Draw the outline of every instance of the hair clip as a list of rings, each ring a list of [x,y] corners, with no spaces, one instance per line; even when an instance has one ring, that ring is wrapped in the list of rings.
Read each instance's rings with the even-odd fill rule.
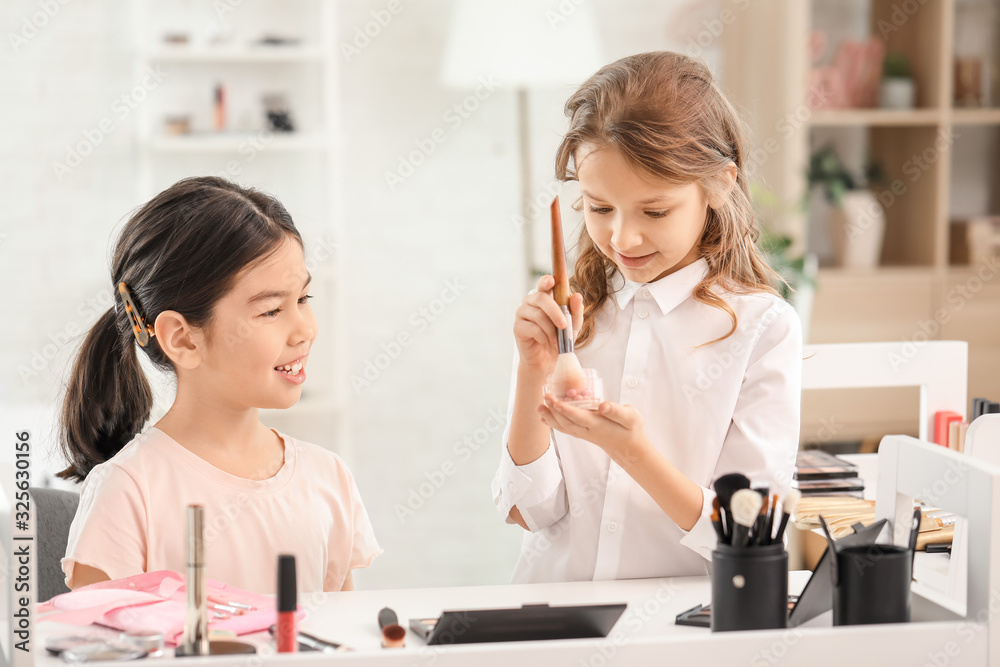
[[[155,329],[150,325],[146,324],[142,318],[125,282],[120,282],[118,288],[125,306],[126,313],[131,323],[136,340],[141,347],[147,346],[151,338],[155,336]]]

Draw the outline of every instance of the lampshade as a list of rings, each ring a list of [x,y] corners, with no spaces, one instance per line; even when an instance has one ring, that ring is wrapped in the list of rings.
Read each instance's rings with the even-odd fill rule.
[[[578,5],[570,0],[556,5],[529,0],[457,0],[448,35],[441,75],[443,83],[449,87],[464,88],[477,85],[482,77],[493,76],[501,86],[514,88],[539,88],[580,84],[605,64],[593,11],[586,3]]]

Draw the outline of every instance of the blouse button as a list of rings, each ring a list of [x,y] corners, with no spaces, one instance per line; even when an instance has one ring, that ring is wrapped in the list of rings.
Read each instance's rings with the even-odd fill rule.
[[[643,309],[638,312],[638,317],[641,319],[645,319],[649,316],[649,312],[647,310]]]
[[[643,288],[640,292],[640,296],[643,298],[648,298],[652,295],[651,294],[649,290],[645,288]]]
[[[509,485],[509,489],[510,493],[515,494],[518,492],[518,486],[514,483],[510,483]]]
[[[630,377],[627,381],[627,386],[631,388],[635,388],[638,386],[639,382],[635,377]]]
[[[616,522],[612,521],[607,524],[607,530],[611,533],[612,533],[616,532],[618,528],[618,524]]]

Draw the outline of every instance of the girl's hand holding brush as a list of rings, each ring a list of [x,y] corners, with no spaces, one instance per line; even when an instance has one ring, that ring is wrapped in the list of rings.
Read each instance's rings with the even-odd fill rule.
[[[537,291],[526,296],[515,314],[514,335],[520,359],[519,371],[524,370],[538,377],[540,385],[544,384],[546,377],[554,371],[559,352],[557,338],[557,330],[565,328],[567,324],[565,314],[552,296],[557,281],[550,275],[545,275],[538,280]],[[573,331],[577,330],[582,325],[583,315],[583,298],[579,293],[571,295],[569,305],[572,315]]]

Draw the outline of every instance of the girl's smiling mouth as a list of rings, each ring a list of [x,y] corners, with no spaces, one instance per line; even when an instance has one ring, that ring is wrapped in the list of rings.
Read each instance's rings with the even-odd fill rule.
[[[622,265],[629,268],[639,268],[649,262],[653,257],[657,255],[657,252],[650,253],[645,255],[637,256],[631,256],[623,255],[621,252],[615,251],[617,261]]]
[[[274,370],[280,374],[289,381],[295,384],[300,384],[305,381],[306,375],[304,368],[308,355],[303,356],[285,363],[275,366]]]

